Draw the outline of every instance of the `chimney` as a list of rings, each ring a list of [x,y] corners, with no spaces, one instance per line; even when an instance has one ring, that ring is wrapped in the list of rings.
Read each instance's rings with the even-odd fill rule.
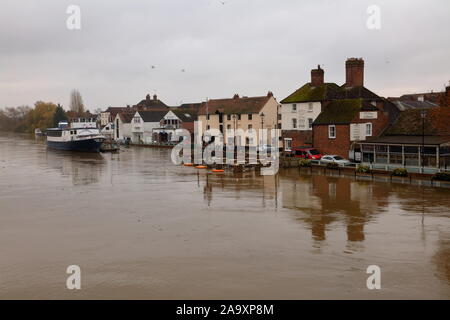
[[[349,58],[346,62],[346,82],[345,86],[348,87],[352,87],[363,86],[364,84],[364,60],[361,58]]]
[[[324,84],[324,70],[322,69],[321,68],[319,64],[317,69],[312,69],[311,72],[311,86],[316,87],[320,86]]]
[[[150,96],[148,93],[146,96],[146,101],[150,101]]]
[[[239,95],[237,94],[236,93],[233,97],[233,99],[239,99]]]
[[[157,95],[155,93],[153,96],[153,100],[157,101],[155,100],[157,100]]]
[[[272,91],[268,91],[267,96],[268,97],[273,97],[273,92]]]
[[[448,85],[447,87],[446,85],[445,98],[444,106],[449,107],[450,107],[450,85]]]

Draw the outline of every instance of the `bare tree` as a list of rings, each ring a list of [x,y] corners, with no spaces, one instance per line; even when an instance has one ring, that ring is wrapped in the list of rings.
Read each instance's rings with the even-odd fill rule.
[[[70,110],[77,114],[78,116],[82,116],[84,112],[84,106],[82,98],[80,93],[77,89],[73,89],[75,90],[72,90],[70,100]]]

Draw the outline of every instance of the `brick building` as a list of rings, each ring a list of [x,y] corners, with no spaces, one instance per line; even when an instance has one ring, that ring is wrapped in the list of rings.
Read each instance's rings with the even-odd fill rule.
[[[346,61],[346,83],[340,87],[338,98],[331,101],[323,101],[322,106],[322,111],[313,123],[313,131],[312,135],[314,147],[320,150],[322,154],[335,154],[347,158],[349,157],[349,151],[357,151],[359,146],[358,142],[378,136],[391,124],[396,120],[400,112],[398,108],[391,102],[379,96],[368,89],[364,85],[364,60],[360,58],[351,58]]]

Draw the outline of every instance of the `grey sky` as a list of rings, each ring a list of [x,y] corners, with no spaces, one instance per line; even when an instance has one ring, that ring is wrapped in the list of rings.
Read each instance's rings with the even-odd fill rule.
[[[302,0],[161,0],[157,1],[143,0],[2,0],[0,6],[0,106],[32,105],[37,100],[59,102],[67,107],[71,89],[79,88],[88,109],[135,104],[147,94],[157,93],[160,99],[170,105],[176,105],[181,102],[195,102],[210,98],[231,97],[235,92],[244,95],[263,95],[272,89],[278,101],[309,80],[311,69],[321,64],[325,70],[325,81],[341,84],[345,81],[344,65],[346,57],[363,57],[366,63],[365,86],[383,96],[443,89],[450,78],[450,18],[450,2],[446,0],[418,1]],[[71,3],[81,7],[81,30],[70,31],[66,28],[67,8]],[[377,4],[381,9],[381,30],[369,30],[366,26],[368,5]]]

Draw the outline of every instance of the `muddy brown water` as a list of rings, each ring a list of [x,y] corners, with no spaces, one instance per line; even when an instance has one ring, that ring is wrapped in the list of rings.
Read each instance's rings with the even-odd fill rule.
[[[128,148],[117,154],[80,154],[48,150],[43,142],[22,136],[1,134],[0,139],[0,298],[45,299],[117,299],[361,299],[450,299],[450,189],[394,183],[365,181],[289,169],[280,172],[278,176],[262,177],[253,172],[238,174],[212,174],[193,168],[173,165],[170,161],[170,149]],[[77,264],[81,269],[81,290],[66,290],[66,267]],[[367,290],[368,265],[378,265],[381,269],[381,290]]]

